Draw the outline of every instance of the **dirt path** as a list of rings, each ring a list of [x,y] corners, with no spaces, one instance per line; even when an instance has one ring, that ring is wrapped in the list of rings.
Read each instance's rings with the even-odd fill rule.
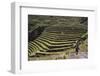
[[[88,53],[86,52],[79,52],[77,56],[76,53],[73,53],[69,54],[68,58],[66,59],[77,59],[88,58]]]

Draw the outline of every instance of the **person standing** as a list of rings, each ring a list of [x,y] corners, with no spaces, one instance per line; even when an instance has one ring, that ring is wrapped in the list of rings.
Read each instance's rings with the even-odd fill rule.
[[[76,41],[75,50],[77,56],[78,54],[80,49],[79,46],[79,40]]]

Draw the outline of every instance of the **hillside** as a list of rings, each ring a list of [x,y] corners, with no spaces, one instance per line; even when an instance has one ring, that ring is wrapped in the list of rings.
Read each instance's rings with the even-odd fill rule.
[[[86,47],[84,46],[88,44],[83,42],[87,39],[87,26],[88,22],[86,17],[71,17],[55,16],[43,16],[29,15],[28,26],[29,27],[28,32],[29,37],[28,35],[29,42],[28,47],[28,52],[29,60],[42,60],[59,59],[65,59],[70,57],[71,53],[75,53],[75,47],[77,43],[75,42],[79,40],[80,40],[80,46],[79,44],[80,50],[80,51],[85,52],[83,51],[88,52],[86,51],[87,45]],[[83,52],[82,54],[84,54]]]

